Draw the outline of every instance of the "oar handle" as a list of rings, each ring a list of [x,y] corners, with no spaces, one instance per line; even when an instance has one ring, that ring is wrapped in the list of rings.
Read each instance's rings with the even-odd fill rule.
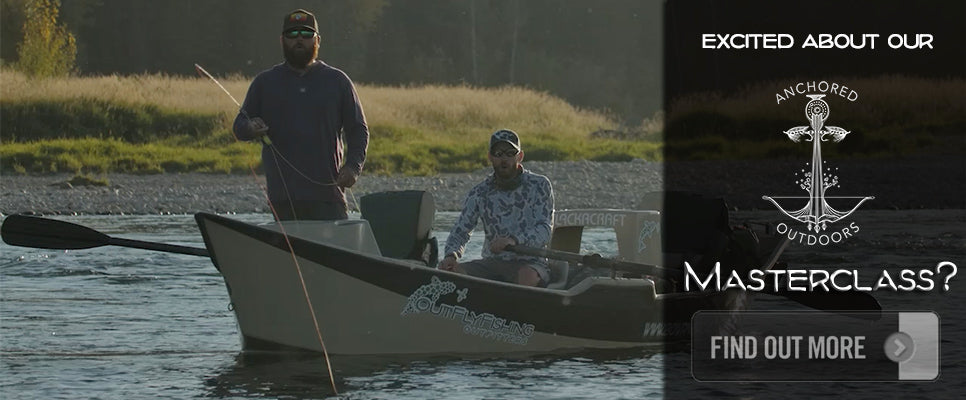
[[[571,262],[584,262],[584,256],[579,254],[555,250],[531,247],[523,245],[507,245],[506,250],[514,252],[518,254],[555,259]]]
[[[169,244],[143,241],[137,240],[111,237],[108,244],[125,247],[135,248],[190,255],[209,257],[209,253],[206,249],[200,248]]]
[[[590,266],[608,268],[628,272],[638,273],[660,277],[666,279],[679,279],[684,277],[681,271],[669,269],[654,265],[615,260],[603,257],[598,254],[583,255],[564,251],[531,247],[520,245],[506,246],[507,250],[520,254],[580,263]]]

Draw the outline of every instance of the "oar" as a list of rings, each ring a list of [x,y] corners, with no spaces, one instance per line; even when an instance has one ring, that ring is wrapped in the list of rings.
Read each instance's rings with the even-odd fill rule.
[[[829,312],[834,312],[852,316],[857,315],[863,319],[879,320],[882,307],[878,301],[868,293],[851,291],[841,292],[824,292],[820,291],[804,292],[792,291],[782,288],[777,291],[770,287],[760,293],[784,297],[808,307],[818,310]],[[849,311],[872,311],[873,313],[850,314]]]
[[[520,245],[507,246],[507,250],[520,254],[554,259],[572,262],[578,262],[587,266],[607,268],[628,272],[645,274],[666,279],[682,279],[683,275],[682,271],[665,268],[653,265],[621,261],[603,257],[598,254],[583,255],[575,253],[557,250],[537,248]]]
[[[777,290],[769,286],[760,293],[784,297],[808,307],[822,311],[848,313],[848,311],[868,311],[879,312],[883,309],[880,304],[872,295],[865,292],[852,291],[836,292],[814,291],[789,291],[786,285],[781,285]],[[879,313],[862,314],[868,319],[877,320],[881,317]],[[783,263],[777,263],[772,269],[784,269],[788,267]]]
[[[833,312],[862,311],[881,311],[881,306],[875,298],[867,293],[850,291],[846,292],[797,292],[785,290],[776,291],[769,289],[759,292],[766,294],[780,296],[817,310]],[[509,250],[521,254],[582,263],[589,266],[609,268],[623,271],[639,273],[665,278],[671,277],[680,281],[683,277],[683,271],[651,265],[615,260],[602,257],[598,254],[586,255],[556,250],[542,249],[518,245],[506,247]],[[867,318],[876,320],[880,317],[875,313],[869,313]]]
[[[84,249],[110,245],[208,257],[207,249],[120,238],[114,238],[90,228],[83,226],[63,221],[31,216],[19,215],[10,215],[4,221],[0,230],[4,242],[11,245],[36,248],[55,249]]]

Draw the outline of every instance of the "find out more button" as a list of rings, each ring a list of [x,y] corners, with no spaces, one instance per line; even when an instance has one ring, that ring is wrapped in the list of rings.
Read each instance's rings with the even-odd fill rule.
[[[903,332],[896,332],[889,336],[885,341],[883,345],[886,357],[897,363],[902,363],[912,359],[915,353],[915,342],[909,335]]]
[[[692,317],[692,376],[699,381],[883,381],[936,380],[940,374],[939,351],[939,317],[932,311],[911,311],[849,312],[835,313],[804,311],[744,311],[739,313],[718,311],[699,311]]]

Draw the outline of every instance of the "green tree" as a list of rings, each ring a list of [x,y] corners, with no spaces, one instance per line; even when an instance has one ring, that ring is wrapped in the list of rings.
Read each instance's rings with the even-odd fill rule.
[[[17,69],[32,77],[46,77],[67,75],[73,72],[77,53],[75,39],[64,24],[58,24],[59,2],[55,0],[31,0],[26,4],[23,28],[23,40],[18,47],[18,54]]]

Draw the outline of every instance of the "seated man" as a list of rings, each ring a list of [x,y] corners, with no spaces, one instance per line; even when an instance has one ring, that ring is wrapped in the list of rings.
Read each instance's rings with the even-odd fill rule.
[[[443,259],[438,268],[496,280],[519,283],[523,285],[545,287],[550,279],[546,259],[530,256],[518,255],[505,249],[509,245],[522,245],[544,249],[549,244],[552,230],[554,200],[550,182],[545,176],[534,174],[524,169],[521,164],[523,156],[518,135],[511,130],[500,130],[491,135],[488,158],[495,172],[472,189],[465,200],[463,209],[446,242]],[[471,233],[479,220],[483,222],[485,237],[482,252],[482,259],[461,263],[457,261],[462,255]]]

